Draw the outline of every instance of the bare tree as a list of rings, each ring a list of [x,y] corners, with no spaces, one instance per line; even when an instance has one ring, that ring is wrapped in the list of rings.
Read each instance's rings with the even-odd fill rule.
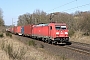
[[[0,7],[0,26],[4,26],[3,14],[3,12]]]
[[[36,10],[32,13],[34,14],[27,13],[19,16],[18,19],[18,25],[22,25],[20,26],[28,24],[34,24],[45,23],[49,23],[51,18],[52,22],[62,23],[66,23],[68,26],[69,30],[77,31],[78,30],[85,32],[89,32],[90,34],[90,27],[89,29],[90,23],[90,11],[83,12],[81,11],[76,11],[75,13],[71,14],[64,12],[58,12],[47,14],[46,12],[38,10]]]

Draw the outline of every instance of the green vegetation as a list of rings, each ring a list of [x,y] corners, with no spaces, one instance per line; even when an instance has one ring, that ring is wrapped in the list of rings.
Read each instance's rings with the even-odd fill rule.
[[[0,26],[4,26],[3,14],[3,12],[1,8],[0,9]]]
[[[90,36],[90,33],[86,32],[83,34],[81,35]]]
[[[74,30],[69,30],[69,35],[70,37],[74,35],[75,31],[74,33]]]
[[[3,33],[0,33],[0,38],[4,37]]]
[[[36,45],[34,40],[30,40],[28,43],[29,46],[32,46],[37,47],[37,45]],[[40,48],[44,48],[44,45],[43,44],[39,44],[38,47]]]
[[[36,46],[35,41],[31,40],[28,42],[29,46]]]
[[[41,43],[39,47],[41,48],[44,48],[44,45],[42,44]]]
[[[8,32],[6,32],[6,36],[10,37],[11,38],[12,38],[12,34]]]
[[[3,51],[5,47],[5,42],[3,41],[2,40],[1,47]]]
[[[0,9],[0,38],[4,37],[3,32],[5,31],[3,27],[4,25],[3,14],[3,12],[1,8]]]
[[[63,60],[67,60],[65,56],[63,54],[62,59]]]

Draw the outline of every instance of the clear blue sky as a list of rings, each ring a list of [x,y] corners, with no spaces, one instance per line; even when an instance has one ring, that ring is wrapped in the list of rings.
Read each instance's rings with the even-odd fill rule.
[[[78,10],[81,11],[90,11],[90,6],[90,0],[0,0],[0,7],[3,11],[3,14],[4,18],[3,16],[5,23],[5,25],[11,25],[12,23],[12,17],[15,23],[14,22],[15,26],[17,24],[18,16],[26,13],[31,13],[31,14],[37,9],[45,11],[47,13],[58,12],[62,12],[73,13]],[[70,9],[76,7],[78,7],[76,6],[81,6],[83,7],[74,8],[76,9]],[[89,4],[89,5],[85,5],[86,4]],[[68,3],[71,2],[73,3]],[[86,6],[82,6],[83,5],[84,5]],[[71,10],[68,10],[69,9]]]

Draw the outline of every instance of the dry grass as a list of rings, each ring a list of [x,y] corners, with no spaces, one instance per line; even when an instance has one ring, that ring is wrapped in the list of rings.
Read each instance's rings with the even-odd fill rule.
[[[0,38],[0,60],[10,60],[8,55],[7,55],[5,51],[2,50],[1,46],[3,38]]]
[[[0,39],[0,45],[2,47],[4,53],[3,53],[4,55],[3,56],[6,56],[3,58],[1,59],[0,60],[68,60],[68,59],[64,59],[65,57],[63,56],[63,58],[62,57],[56,56],[49,53],[45,50],[43,48],[35,48],[34,46],[28,46],[28,45],[26,45],[18,40],[15,39],[13,38],[7,37],[5,36],[5,37]],[[9,52],[7,47],[11,48],[11,52],[10,51]],[[14,58],[12,58],[12,54],[14,56]],[[7,52],[5,53],[5,52]],[[16,56],[16,55],[18,55]],[[1,55],[1,54],[0,54]],[[0,57],[1,57],[1,56]],[[4,58],[5,58],[5,59]],[[7,58],[7,59],[6,59]],[[9,58],[10,58],[10,59]]]
[[[90,36],[86,36],[82,34],[84,33],[80,31],[76,31],[74,35],[70,38],[70,41],[72,41],[84,43],[90,44]]]

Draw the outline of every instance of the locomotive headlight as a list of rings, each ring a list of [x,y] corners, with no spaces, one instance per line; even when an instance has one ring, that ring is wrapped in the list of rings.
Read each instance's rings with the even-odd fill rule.
[[[59,34],[59,32],[56,32],[56,34]]]
[[[65,34],[68,34],[68,32],[65,32]]]

